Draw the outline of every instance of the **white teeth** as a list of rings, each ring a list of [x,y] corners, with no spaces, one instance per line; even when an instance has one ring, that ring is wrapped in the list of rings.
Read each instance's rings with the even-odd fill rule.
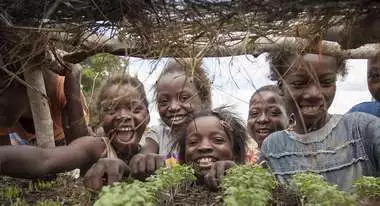
[[[178,121],[183,119],[185,117],[183,116],[175,116],[170,118],[172,122],[173,121]]]
[[[260,133],[266,134],[270,132],[269,131],[268,129],[259,129],[255,132]]]
[[[207,164],[215,161],[214,160],[213,158],[209,158],[205,157],[206,158],[201,158],[196,161],[200,164]]]
[[[130,127],[121,127],[123,128],[118,128],[118,131],[129,132],[127,131],[132,131],[132,128]]]
[[[304,106],[301,108],[302,112],[308,113],[312,113],[317,112],[320,108],[320,106]]]

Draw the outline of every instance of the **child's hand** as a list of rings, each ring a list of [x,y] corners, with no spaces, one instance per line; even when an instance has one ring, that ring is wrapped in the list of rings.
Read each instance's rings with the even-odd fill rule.
[[[92,191],[98,191],[105,185],[110,185],[121,180],[125,176],[129,175],[129,168],[125,162],[120,159],[101,158],[94,164],[92,166],[87,172],[84,177],[84,183],[85,187]]]
[[[218,187],[221,179],[225,174],[226,170],[232,167],[236,166],[236,163],[232,161],[228,160],[223,160],[225,161],[217,161],[213,164],[212,165],[210,169],[204,177],[204,183],[211,189],[212,189],[216,190]]]
[[[154,173],[158,168],[163,167],[165,166],[164,161],[165,163],[164,157],[154,153],[146,154],[139,153],[134,156],[131,160],[129,164],[130,168],[131,168],[131,172],[134,177],[142,180]]]

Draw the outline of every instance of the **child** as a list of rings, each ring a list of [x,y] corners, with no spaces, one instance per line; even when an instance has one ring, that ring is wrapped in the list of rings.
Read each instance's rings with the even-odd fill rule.
[[[29,146],[6,146],[0,147],[0,174],[18,177],[29,178],[38,177],[46,174],[64,172],[77,168],[81,168],[81,176],[100,158],[111,158],[116,160],[119,158],[127,163],[132,156],[139,151],[139,142],[149,120],[148,104],[143,85],[138,79],[125,74],[111,77],[102,85],[99,96],[97,106],[99,110],[99,114],[104,130],[109,138],[88,136],[77,139],[67,146],[61,146],[51,149],[45,149]],[[108,184],[114,179],[113,174],[108,174]],[[127,170],[125,163],[121,169]]]
[[[279,55],[271,55],[272,77],[277,81],[280,88],[284,94],[284,98],[288,109],[294,113],[295,123],[293,128],[271,134],[262,142],[261,154],[272,171],[281,182],[287,182],[293,174],[301,172],[315,172],[323,175],[328,182],[336,184],[343,190],[348,191],[356,179],[362,176],[378,176],[380,169],[380,119],[371,115],[360,113],[354,113],[343,115],[330,115],[328,110],[334,98],[336,90],[336,81],[338,74],[345,74],[344,61],[339,58],[320,54],[298,54],[285,52]]]
[[[369,90],[373,97],[375,101],[368,102],[364,102],[354,106],[355,107],[351,108],[349,112],[362,112],[374,115],[378,117],[380,117],[380,56],[377,57],[372,59],[368,59],[367,68],[367,81]]]
[[[85,119],[86,106],[84,101],[84,97],[81,91],[80,84],[80,78],[81,70],[80,65],[66,64],[70,68],[65,68],[61,76],[47,69],[43,73],[53,124],[54,138],[57,145],[64,145],[79,137],[88,135],[87,125]],[[0,145],[7,145],[11,144],[10,139],[15,140],[19,143],[24,144],[36,144],[35,132],[32,114],[27,94],[26,87],[0,69],[0,83],[2,91],[0,91]]]
[[[221,178],[227,169],[232,167],[237,164],[243,164],[245,161],[245,143],[247,139],[246,131],[243,122],[234,114],[222,107],[214,110],[204,110],[194,116],[192,121],[185,127],[184,134],[178,138],[179,158],[180,163],[191,164],[195,168],[202,183],[204,183],[211,188],[216,189]]]
[[[289,118],[285,108],[285,103],[280,91],[278,87],[274,85],[268,85],[257,89],[251,97],[249,104],[249,113],[247,123],[247,128],[249,136],[254,139],[260,148],[264,139],[270,134],[276,131],[282,130],[289,127]],[[257,160],[259,151],[251,150],[248,151],[247,157],[249,162],[253,162]]]
[[[167,159],[172,159],[176,157],[175,151],[172,151],[172,146],[175,139],[176,133],[180,132],[183,128],[191,119],[194,113],[199,111],[203,108],[210,108],[211,102],[211,95],[210,82],[205,72],[201,66],[201,61],[194,59],[178,59],[174,62],[170,62],[160,75],[156,83],[156,98],[158,111],[162,121],[160,125],[152,127],[144,136],[145,141],[145,145],[142,150],[144,154],[136,155],[131,161],[130,165],[133,174],[138,174],[149,173],[146,176],[154,171],[158,165],[162,165],[162,157],[153,154],[158,154],[162,155]]]

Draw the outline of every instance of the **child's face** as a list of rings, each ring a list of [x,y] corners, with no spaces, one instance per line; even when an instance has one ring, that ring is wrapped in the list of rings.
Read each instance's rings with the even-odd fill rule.
[[[141,95],[136,88],[129,85],[113,85],[105,91],[107,95],[105,99],[101,103],[102,106],[101,113],[103,128],[108,137],[111,138],[114,146],[131,145],[137,145],[139,142],[149,121],[149,115],[147,107],[142,100]]]
[[[224,160],[234,160],[233,149],[233,145],[232,141],[228,135],[226,134],[223,121],[214,116],[205,116],[203,117],[199,117],[194,120],[190,123],[186,129],[187,138],[186,141],[186,145],[185,162],[192,163],[203,175],[210,169],[212,164],[217,161]]]
[[[306,54],[300,57],[291,59],[292,65],[291,70],[283,77],[284,81],[284,97],[289,106],[290,111],[295,113],[297,121],[304,121],[305,125],[313,125],[317,122],[325,123],[324,122],[326,118],[328,109],[332,103],[336,92],[336,85],[337,71],[338,67],[336,58],[332,57],[315,54]]]
[[[162,76],[157,85],[157,99],[158,111],[163,122],[167,125],[174,128],[184,126],[190,119],[192,114],[200,110],[202,106],[202,102],[198,94],[198,92],[192,81],[192,78],[187,77],[184,73],[180,72],[172,72],[174,73],[169,73]]]
[[[249,110],[249,114],[247,123],[248,129],[250,135],[260,146],[264,139],[270,134],[276,131],[282,130],[288,127],[289,121],[284,104],[284,102],[282,99],[277,93],[269,91],[263,91],[256,94],[252,99]]]
[[[368,62],[367,78],[368,86],[369,90],[374,98],[378,101],[380,101],[380,57],[378,57],[374,59],[370,59]]]

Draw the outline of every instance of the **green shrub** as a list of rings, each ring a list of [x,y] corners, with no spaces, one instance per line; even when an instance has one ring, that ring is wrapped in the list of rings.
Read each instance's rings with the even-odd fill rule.
[[[221,186],[223,190],[225,204],[229,206],[237,206],[248,205],[263,206],[267,205],[272,196],[272,192],[276,185],[274,177],[265,169],[259,166],[250,164],[248,165],[242,165],[232,168],[228,170],[226,176],[222,180]]]
[[[355,181],[354,185],[356,194],[357,194],[359,199],[368,199],[379,200],[380,198],[380,178],[363,176],[356,181]]]
[[[327,206],[334,206],[339,205],[352,206],[356,205],[356,201],[355,196],[349,194],[339,190],[337,186],[330,184],[324,180],[322,176],[317,174],[311,173],[300,173],[293,176],[292,181],[293,186],[295,187],[296,191],[300,193],[302,197],[301,201],[304,205]]]
[[[191,167],[187,166],[176,165],[171,168],[162,168],[156,171],[155,175],[147,178],[147,182],[142,182],[135,179],[132,183],[128,182],[116,183],[111,186],[107,186],[103,188],[99,196],[99,199],[95,202],[95,206],[105,206],[112,205],[116,206],[120,205],[127,206],[148,206],[155,205],[157,201],[157,197],[159,194],[161,192],[169,190],[184,181],[195,181],[194,171]]]

